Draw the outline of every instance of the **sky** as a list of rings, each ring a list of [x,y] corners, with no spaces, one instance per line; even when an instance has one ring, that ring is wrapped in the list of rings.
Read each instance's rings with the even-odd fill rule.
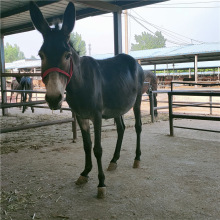
[[[170,0],[170,1],[128,10],[129,15],[128,20],[129,49],[131,47],[131,43],[135,43],[134,35],[139,35],[143,32],[155,33],[157,31],[161,31],[167,40],[166,45],[168,47],[181,45],[183,44],[220,42],[220,0],[215,1],[207,0]],[[90,43],[91,45],[91,55],[112,53],[114,52],[113,27],[113,18],[112,14],[105,14],[105,15],[90,17],[76,21],[73,32],[81,34],[82,38],[86,43],[88,56],[88,49]],[[38,53],[43,41],[41,34],[37,31],[24,32],[24,33],[5,36],[4,43],[8,43],[12,45],[17,44],[24,53],[26,58],[30,58],[32,55],[38,58]],[[122,38],[124,46],[124,14],[122,14],[122,28],[123,34]]]

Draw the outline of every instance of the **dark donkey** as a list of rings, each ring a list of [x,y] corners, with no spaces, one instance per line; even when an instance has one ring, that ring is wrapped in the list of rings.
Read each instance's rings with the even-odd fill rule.
[[[144,70],[144,82],[146,82],[143,86],[142,91],[143,95],[145,93],[149,94],[151,89],[152,92],[153,91],[157,91],[157,79],[156,74],[151,71],[147,70]],[[157,94],[154,93],[153,96],[154,103],[154,107],[157,107]],[[154,110],[154,116],[157,117],[158,115],[158,114],[157,110]]]
[[[32,93],[26,93],[21,91],[29,90],[33,91],[33,82],[31,78],[30,77],[26,77],[22,76],[24,77],[16,77],[16,80],[13,80],[11,84],[11,90],[20,90],[21,96],[21,102],[26,102],[27,100],[27,95],[29,95],[29,97],[28,101],[30,102],[32,98]],[[27,108],[27,106],[23,106],[22,113],[24,113]],[[10,102],[11,102],[14,92],[11,92]],[[18,92],[16,92],[16,104],[17,102],[18,96]],[[32,106],[31,108],[32,112],[34,112],[34,108]]]
[[[82,133],[85,153],[85,169],[75,184],[82,184],[88,181],[88,175],[92,168],[92,163],[91,154],[92,144],[90,134],[89,120],[93,121],[94,129],[94,154],[97,160],[98,168],[98,177],[99,181],[98,188],[98,198],[104,198],[106,193],[105,182],[105,176],[103,171],[101,157],[102,159],[101,133],[102,118],[115,118],[117,127],[118,137],[115,152],[110,164],[108,170],[112,170],[116,169],[116,164],[119,157],[125,127],[122,116],[133,107],[136,122],[135,125],[137,136],[136,155],[133,167],[138,168],[141,154],[140,143],[140,136],[142,128],[141,119],[140,108],[142,93],[142,89],[144,77],[142,67],[130,56],[121,54],[113,58],[102,60],[96,60],[87,56],[80,58],[69,42],[69,37],[75,23],[75,8],[73,3],[69,3],[65,11],[61,31],[58,27],[50,28],[36,4],[32,2],[30,4],[30,12],[33,23],[36,28],[43,35],[44,41],[39,53],[42,60],[42,79],[46,86],[46,94],[45,98],[48,104],[51,109],[59,109],[62,104],[65,88],[66,90],[66,99],[70,107],[75,114]]]

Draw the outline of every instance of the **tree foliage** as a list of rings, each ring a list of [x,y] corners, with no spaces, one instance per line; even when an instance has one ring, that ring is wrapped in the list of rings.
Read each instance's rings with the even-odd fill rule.
[[[13,45],[15,46],[13,46],[8,43],[7,42],[4,50],[5,52],[5,62],[8,63],[18,60],[25,59],[24,53],[21,51],[20,50],[19,46],[15,44]]]
[[[132,44],[131,49],[132,51],[141,50],[152,49],[157,48],[161,48],[166,47],[166,40],[162,34],[161,32],[157,31],[156,30],[155,35],[154,35],[144,32],[143,31],[141,35],[135,35],[135,38],[136,44]]]
[[[78,52],[80,56],[82,56],[86,55],[86,44],[84,40],[83,41],[81,35],[76,32],[77,33],[71,33],[70,38],[70,40],[73,45],[74,49]]]

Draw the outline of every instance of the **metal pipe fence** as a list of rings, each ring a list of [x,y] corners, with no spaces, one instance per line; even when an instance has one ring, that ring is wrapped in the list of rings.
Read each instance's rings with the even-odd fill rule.
[[[198,130],[203,131],[216,132],[220,133],[220,131],[203,129],[197,128],[193,128],[178,126],[174,126],[173,124],[173,120],[174,118],[187,119],[206,120],[216,121],[220,121],[220,116],[213,116],[197,115],[179,114],[177,114],[173,113],[173,96],[213,96],[211,97],[216,96],[220,97],[220,92],[218,91],[201,92],[181,91],[171,91],[168,93],[169,103],[169,120],[170,132],[170,136],[173,136],[174,134],[174,127],[177,128],[187,129]],[[213,106],[210,108],[219,108],[219,106]],[[200,104],[200,107],[208,107],[206,106],[201,106]],[[177,106],[181,107],[183,106],[179,105]]]
[[[51,121],[41,122],[33,124],[31,124],[23,126],[19,126],[11,128],[6,128],[0,129],[0,133],[2,133],[13,132],[27,129],[53,125],[58,124],[67,123],[71,122],[72,123],[73,141],[74,143],[77,137],[76,122],[76,118],[74,113],[72,113],[72,118],[68,119]],[[32,106],[36,108],[44,108],[47,106],[39,106],[39,104],[45,104],[46,102],[45,100],[35,101],[26,102],[14,103],[7,103],[7,99],[5,100],[2,98],[2,103],[1,102],[0,107],[4,113],[4,109],[15,107],[26,106]],[[32,76],[41,76],[41,73],[1,73],[1,83],[3,77],[13,77]],[[12,90],[2,89],[1,92],[1,97],[2,97],[9,92],[26,93],[44,94],[47,91],[25,90]],[[71,110],[68,108],[63,108],[60,110]]]
[[[199,107],[205,107],[205,108],[209,107],[210,109],[210,114],[212,114],[212,108],[220,108],[220,103],[216,103],[212,102],[212,96],[216,96],[211,94],[216,93],[215,91],[205,90],[192,90],[178,90],[178,95],[182,95],[189,94],[194,94],[195,96],[208,93],[210,96],[210,101],[208,102],[173,102],[173,100],[171,104],[170,100],[171,92],[173,92],[173,84],[177,83],[178,84],[184,84],[203,85],[207,86],[211,84],[198,83],[186,82],[181,82],[177,81],[179,82],[171,82],[171,90],[165,90],[151,91],[150,89],[148,96],[149,96],[149,100],[146,99],[142,101],[150,101],[150,107],[151,121],[154,122],[155,114],[154,116],[154,111],[157,110],[165,109],[169,109],[169,113],[170,111],[170,106],[172,103],[172,109],[175,108],[179,108],[184,106]],[[38,104],[44,104],[47,102],[44,100],[40,100],[42,101],[37,101],[17,103],[4,103],[0,104],[0,108],[4,109],[5,108],[17,107],[22,106],[33,106],[36,108],[48,108],[47,106],[43,106]],[[163,93],[167,93],[168,95],[168,100],[167,102],[163,101],[160,102],[164,103],[168,103],[168,106],[154,106],[154,94],[160,94]],[[58,123],[58,124],[63,123],[72,122],[73,131],[73,135],[74,139],[75,140],[77,136],[76,129],[76,120],[68,119],[70,120],[61,122],[59,120],[54,122],[46,122],[41,126],[46,126],[46,124],[50,125]],[[26,76],[39,76],[42,74],[38,73],[33,74],[29,73],[3,73],[0,77],[21,76],[19,77]],[[22,92],[28,93],[44,94],[47,91],[35,91],[27,90]],[[20,90],[8,90],[6,89],[2,90],[2,97],[3,93],[10,92],[20,92],[22,91]],[[24,127],[26,128],[21,127],[20,131],[21,130],[27,129],[35,126],[35,125],[30,125],[30,127],[28,125]],[[71,111],[71,109],[69,108],[62,108],[61,111],[66,110]],[[10,130],[10,128],[8,132],[15,131],[14,129]],[[0,132],[5,134],[5,132],[6,131],[2,130]],[[220,85],[219,83],[216,83],[211,85]],[[36,125],[38,128],[41,124],[42,123],[37,123],[40,125]],[[173,114],[173,118],[177,117],[177,116]],[[73,118],[75,119],[75,115],[73,113]],[[17,131],[20,129],[16,127]],[[212,117],[211,121],[214,118]]]

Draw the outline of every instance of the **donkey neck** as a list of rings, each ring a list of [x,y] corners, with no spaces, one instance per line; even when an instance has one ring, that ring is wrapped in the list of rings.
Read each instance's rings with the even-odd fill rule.
[[[73,90],[80,89],[78,88],[82,87],[83,82],[82,77],[80,70],[80,58],[76,52],[72,49],[71,48],[72,54],[72,61],[73,61],[72,63],[73,67],[72,65],[73,72],[72,77],[69,83],[66,88],[66,91],[69,93],[73,92]]]

